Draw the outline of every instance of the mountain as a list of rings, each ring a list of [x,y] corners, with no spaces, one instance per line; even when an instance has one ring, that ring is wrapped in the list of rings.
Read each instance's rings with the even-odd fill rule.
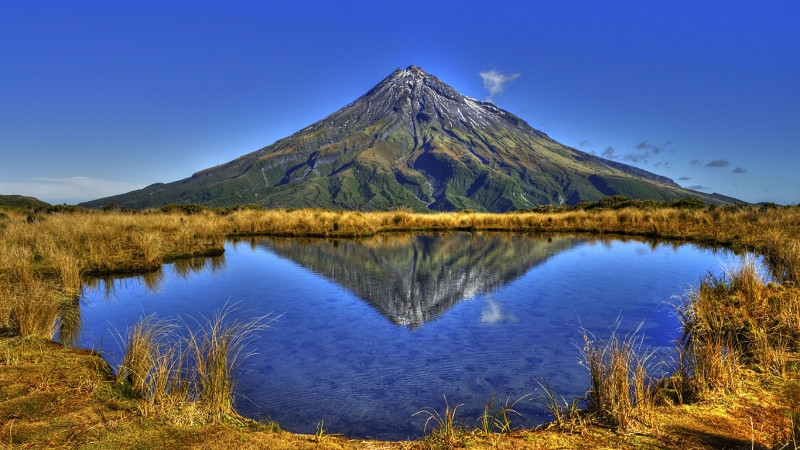
[[[472,209],[478,211],[504,212],[546,204],[573,204],[613,195],[660,200],[697,197],[708,203],[725,203],[722,199],[682,188],[670,179],[638,168],[598,157],[560,144],[514,115],[492,104],[461,95],[451,87],[415,66],[397,69],[364,95],[335,113],[273,144],[224,164],[198,172],[188,178],[166,184],[158,183],[137,191],[84,203],[85,207],[100,207],[109,203],[135,208],[157,207],[170,203],[193,203],[214,206],[257,204],[272,208],[289,207],[320,207],[342,209],[382,210],[403,206],[419,211]]]
[[[273,237],[260,239],[259,244],[279,255],[331,280],[365,301],[394,324],[415,329],[436,318],[460,302],[480,294],[490,293],[518,278],[556,254],[574,247],[584,241],[574,237],[540,237],[494,233],[474,234],[464,232],[446,234],[396,234],[357,240],[315,240],[310,243],[303,239]]]

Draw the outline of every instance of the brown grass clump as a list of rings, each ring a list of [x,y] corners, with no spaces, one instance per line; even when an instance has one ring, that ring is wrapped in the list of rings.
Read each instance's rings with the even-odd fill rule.
[[[631,430],[638,422],[647,426],[655,404],[654,383],[650,375],[652,353],[642,347],[642,338],[636,331],[622,338],[617,336],[617,327],[614,327],[608,339],[601,341],[596,339],[587,331],[583,330],[584,347],[582,364],[586,366],[590,373],[591,387],[587,394],[588,398],[588,411],[591,417],[622,431]]]
[[[8,316],[7,327],[12,334],[23,336],[37,336],[52,339],[55,335],[62,307],[66,300],[45,281],[38,280],[14,285],[3,292],[3,296],[8,303]]]
[[[136,324],[128,329],[124,345],[125,349],[121,363],[116,376],[117,381],[129,383],[136,392],[147,400],[156,403],[162,403],[181,388],[178,378],[180,355],[176,353],[176,347],[174,343],[176,338],[174,325],[157,319],[152,314],[143,318]]]
[[[681,305],[679,315],[683,324],[684,333],[682,348],[697,391],[718,388],[733,390],[736,378],[735,373],[741,365],[746,365],[759,371],[779,375],[784,373],[791,358],[800,348],[800,297],[797,290],[766,282],[762,275],[763,269],[752,259],[746,259],[738,269],[729,269],[721,278],[709,274],[696,290],[690,292],[688,300]]]
[[[271,320],[267,316],[257,317],[246,320],[234,319],[230,317],[236,308],[225,308],[199,324],[199,328],[195,330],[187,329],[188,333],[187,344],[191,362],[190,370],[194,371],[194,386],[196,399],[219,418],[237,416],[233,406],[237,366],[252,353],[246,350],[246,345],[256,332],[267,328]]]
[[[192,408],[191,418],[180,418],[192,422],[216,421],[229,419],[242,420],[234,409],[234,397],[238,364],[251,354],[246,347],[254,332],[267,328],[271,320],[266,316],[242,320],[230,317],[237,308],[226,307],[208,319],[185,322],[181,326],[156,319],[154,315],[148,315],[129,329],[124,344],[124,356],[117,374],[117,381],[131,386],[135,393],[147,401],[148,410],[160,414],[181,404],[186,411],[189,404]]]
[[[451,407],[445,398],[445,409],[442,414],[437,410],[433,409],[429,409],[418,412],[414,415],[421,414],[427,415],[427,419],[423,428],[427,432],[428,424],[433,422],[432,429],[426,436],[425,441],[432,447],[437,448],[441,447],[446,448],[452,448],[459,445],[464,435],[468,433],[467,429],[463,425],[459,425],[455,419],[456,413],[461,404]]]
[[[57,326],[68,300],[61,291],[54,286],[54,281],[36,276],[34,269],[35,256],[29,249],[21,246],[14,245],[7,248],[8,252],[0,261],[0,314],[6,319],[4,324],[0,319],[0,327],[5,327],[10,334],[28,336],[37,336],[52,339],[57,330]]]

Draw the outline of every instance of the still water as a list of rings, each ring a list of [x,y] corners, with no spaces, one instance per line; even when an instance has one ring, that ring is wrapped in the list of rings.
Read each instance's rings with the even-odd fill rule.
[[[566,399],[583,396],[589,385],[587,369],[580,365],[583,327],[602,339],[616,322],[622,335],[640,326],[647,346],[664,355],[678,336],[678,321],[668,305],[709,272],[719,273],[725,265],[735,265],[739,258],[728,251],[702,249],[694,246],[560,236],[547,237],[496,233],[452,233],[448,234],[392,234],[357,240],[262,238],[226,245],[224,258],[189,260],[167,265],[159,272],[142,277],[96,280],[85,288],[82,299],[79,345],[100,350],[115,368],[121,358],[118,334],[147,314],[170,320],[209,317],[227,304],[238,304],[237,316],[245,318],[272,313],[271,329],[258,333],[249,348],[257,353],[243,362],[239,376],[237,409],[248,417],[275,419],[284,430],[311,434],[322,420],[328,433],[379,439],[404,439],[422,435],[427,414],[413,414],[424,409],[444,410],[445,401],[459,407],[456,419],[472,428],[494,392],[501,401],[534,394],[517,404],[513,425],[530,427],[550,420],[538,398],[538,382],[544,381]]]

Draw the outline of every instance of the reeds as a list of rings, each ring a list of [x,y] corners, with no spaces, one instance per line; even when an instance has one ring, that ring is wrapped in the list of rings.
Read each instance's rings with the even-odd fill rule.
[[[512,401],[510,396],[501,404],[497,405],[496,400],[496,393],[493,393],[491,400],[485,406],[482,414],[479,418],[481,429],[485,434],[495,433],[506,434],[512,432],[512,417],[521,415],[514,409],[515,405],[531,396],[529,394],[524,395]]]
[[[187,343],[193,370],[196,399],[221,417],[234,414],[233,398],[236,383],[235,372],[241,361],[251,355],[246,349],[246,344],[252,339],[255,332],[265,329],[271,321],[266,315],[246,320],[237,319],[231,317],[236,308],[225,308],[214,313],[213,317],[202,322],[197,322],[198,328],[192,331],[187,325]]]
[[[630,430],[638,422],[647,423],[654,406],[654,382],[650,375],[653,353],[642,346],[643,338],[637,330],[621,338],[617,334],[618,325],[611,329],[611,334],[606,340],[598,340],[584,328],[583,333],[584,344],[582,364],[586,366],[590,374],[591,387],[587,394],[588,400],[588,412],[595,418],[622,431]]]
[[[129,383],[133,390],[147,401],[150,406],[169,407],[178,404],[192,403],[208,421],[239,418],[233,405],[238,365],[251,354],[246,347],[255,332],[266,329],[272,320],[265,316],[243,320],[232,317],[238,310],[234,307],[225,307],[210,318],[186,321],[179,325],[156,319],[154,315],[148,315],[129,329],[124,344],[124,357],[117,373],[117,382]]]
[[[431,408],[414,413],[414,415],[422,414],[427,415],[427,419],[423,428],[426,432],[429,423],[433,420],[434,424],[430,433],[426,437],[434,445],[442,445],[451,447],[458,443],[458,436],[463,427],[460,427],[455,420],[456,413],[461,404],[451,407],[445,398],[445,409],[443,413]]]
[[[538,396],[538,401],[550,412],[554,419],[550,426],[554,427],[558,430],[572,432],[583,431],[585,427],[585,422],[582,416],[581,405],[581,399],[575,397],[569,402],[561,395],[556,392],[546,381],[540,381],[538,382],[542,395]]]

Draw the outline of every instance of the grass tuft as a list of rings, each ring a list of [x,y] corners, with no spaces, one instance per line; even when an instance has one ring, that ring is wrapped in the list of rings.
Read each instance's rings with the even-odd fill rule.
[[[199,326],[195,331],[187,326],[187,345],[194,373],[194,382],[197,399],[218,416],[235,415],[233,399],[236,382],[235,374],[237,366],[252,353],[246,351],[246,344],[252,339],[255,332],[266,329],[271,321],[267,315],[245,320],[231,318],[238,309],[226,306],[225,308],[214,313],[211,319],[207,319],[203,322],[196,322]]]
[[[160,406],[153,411],[160,411],[173,405],[191,403],[196,421],[204,421],[203,416],[212,421],[227,420],[241,421],[234,407],[237,366],[251,354],[246,348],[254,332],[266,329],[271,321],[266,315],[245,320],[231,318],[238,309],[227,306],[215,313],[210,319],[186,321],[180,326],[156,319],[154,315],[147,315],[128,331],[123,360],[117,373],[117,382],[129,383],[134,391],[148,402],[148,407]]]
[[[491,400],[485,405],[483,414],[479,417],[481,429],[486,435],[494,432],[502,434],[507,434],[513,430],[511,416],[521,416],[514,408],[517,403],[530,397],[529,393],[511,402],[511,397],[506,398],[505,402],[499,405],[499,409],[496,405],[496,393],[493,393]]]
[[[567,402],[565,398],[559,394],[545,381],[539,381],[538,383],[542,393],[537,400],[546,407],[553,417],[554,421],[549,425],[561,431],[574,432],[583,432],[586,427],[586,423],[583,418],[581,408],[581,399],[577,398],[573,398],[571,402]]]
[[[612,330],[609,338],[603,341],[597,340],[588,330],[583,330],[584,347],[582,364],[586,366],[590,373],[591,387],[588,393],[588,412],[595,418],[622,431],[631,430],[638,421],[646,425],[654,407],[654,383],[649,373],[653,353],[642,346],[643,338],[639,333],[639,329],[621,338],[617,335],[618,323]]]
[[[136,324],[128,329],[123,358],[117,373],[117,382],[130,383],[135,392],[152,403],[163,403],[171,394],[175,394],[181,384],[179,380],[177,371],[181,358],[178,348],[175,344],[177,339],[175,325],[159,320],[152,314],[143,318]]]
[[[445,398],[445,410],[441,414],[438,410],[432,409],[428,409],[416,412],[414,415],[423,414],[428,415],[422,430],[426,431],[430,422],[433,421],[434,425],[431,431],[427,436],[432,445],[442,445],[451,447],[457,444],[459,440],[459,435],[462,427],[458,426],[455,420],[455,416],[458,409],[462,404],[451,407]]]

